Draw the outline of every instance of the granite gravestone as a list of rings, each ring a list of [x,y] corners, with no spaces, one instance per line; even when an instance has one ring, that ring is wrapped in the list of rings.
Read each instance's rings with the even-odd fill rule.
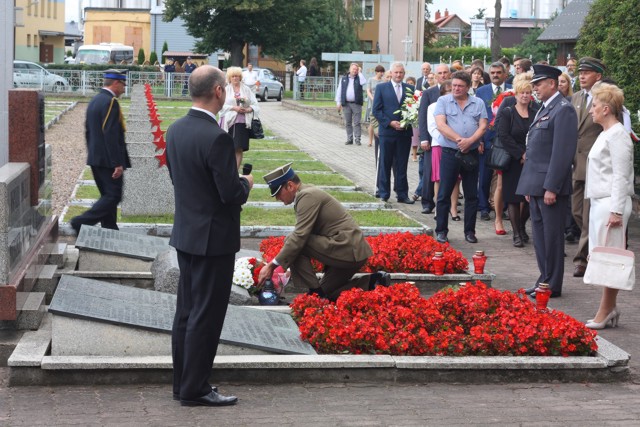
[[[76,241],[76,247],[80,250],[78,261],[78,270],[85,271],[131,271],[142,272],[150,271],[152,263],[158,254],[168,249],[168,239],[95,227],[83,225]]]
[[[63,275],[48,310],[56,315],[108,323],[163,333],[171,333],[176,301],[176,295],[124,286],[72,276]],[[315,350],[307,343],[300,340],[297,326],[290,315],[286,314],[245,307],[229,306],[227,312],[220,342],[226,344],[257,349],[280,354],[316,354]]]

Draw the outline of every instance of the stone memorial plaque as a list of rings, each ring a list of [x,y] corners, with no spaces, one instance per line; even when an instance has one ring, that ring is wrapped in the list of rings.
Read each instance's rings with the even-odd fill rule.
[[[168,239],[157,237],[124,232],[116,230],[104,229],[99,227],[83,225],[77,238],[75,246],[78,248],[99,252],[141,259],[148,261],[154,260],[159,253],[169,249]]]
[[[79,318],[135,327],[154,331],[171,332],[176,302],[176,297],[169,294],[103,282],[79,277],[63,275],[49,307],[50,312],[68,317]]]
[[[135,288],[79,277],[63,275],[48,310],[58,315],[110,323],[166,333],[171,333],[176,303],[176,295]],[[229,305],[227,312],[220,342],[226,344],[253,348],[281,354],[316,354],[315,350],[307,343],[300,340],[298,327],[289,314]]]

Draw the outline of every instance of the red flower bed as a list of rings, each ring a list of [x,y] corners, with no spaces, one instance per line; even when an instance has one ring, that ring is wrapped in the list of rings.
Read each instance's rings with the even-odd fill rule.
[[[302,339],[311,343],[319,353],[332,354],[341,353],[366,354],[463,356],[468,355],[531,356],[586,356],[596,350],[595,333],[573,318],[559,311],[540,312],[521,290],[515,293],[487,288],[485,284],[478,282],[457,290],[445,289],[428,299],[421,297],[417,288],[409,283],[398,284],[387,288],[379,287],[369,293],[358,289],[343,292],[335,304],[314,295],[298,295],[291,305],[293,316],[299,326]]]
[[[366,238],[373,252],[366,265],[362,268],[361,272],[375,272],[381,270],[391,272],[414,273],[433,273],[432,258],[436,252],[442,252],[445,260],[445,274],[467,272],[468,262],[461,253],[452,248],[448,243],[440,244],[432,237],[425,234],[416,235],[406,232],[404,233],[381,234],[377,236],[371,236]],[[284,243],[284,237],[271,237],[263,240],[260,245],[260,249],[266,262],[270,262],[280,251]],[[323,267],[319,261],[312,260],[315,271],[322,271]]]

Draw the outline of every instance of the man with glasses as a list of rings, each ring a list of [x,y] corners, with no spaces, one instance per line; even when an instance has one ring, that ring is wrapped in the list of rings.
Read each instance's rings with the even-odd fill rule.
[[[104,72],[104,86],[100,91],[90,102],[87,108],[85,125],[88,156],[87,163],[91,168],[94,179],[101,195],[100,199],[86,212],[71,219],[70,224],[77,234],[83,224],[92,225],[100,223],[103,228],[119,230],[116,222],[117,216],[117,207],[122,198],[123,180],[123,171],[131,166],[125,142],[125,124],[120,105],[117,99],[126,91],[126,71],[111,69]]]

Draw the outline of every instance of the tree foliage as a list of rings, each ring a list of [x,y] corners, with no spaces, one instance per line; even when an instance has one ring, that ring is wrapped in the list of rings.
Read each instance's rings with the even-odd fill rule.
[[[485,17],[486,8],[477,8],[478,12],[470,18],[473,19],[484,19]]]
[[[544,30],[545,27],[535,27],[530,29],[522,38],[522,42],[514,47],[518,55],[527,58],[531,57],[531,60],[535,63],[541,60],[547,60],[548,57],[551,62],[555,61],[557,53],[557,44],[553,43],[548,43],[538,42],[537,40]]]
[[[149,62],[153,65],[154,64],[158,61],[158,59],[157,55],[155,51],[151,51],[150,56]]]
[[[161,52],[161,56],[164,60],[164,54],[167,50],[168,52],[168,45],[167,41],[164,41]]]
[[[308,38],[317,38],[317,32],[322,31],[327,36],[324,28],[319,28],[318,24],[330,25],[332,31],[331,40],[335,45],[326,44],[320,49],[343,50],[339,43],[346,43],[348,48],[352,48],[354,25],[346,13],[342,2],[334,0],[213,0],[166,0],[165,20],[170,21],[179,16],[183,19],[190,34],[201,40],[195,47],[202,52],[213,52],[219,49],[229,51],[231,55],[231,64],[239,66],[243,64],[243,49],[246,43],[262,46],[262,52],[278,59],[293,61],[296,57],[307,56],[312,52],[316,55],[319,50],[308,43]]]
[[[144,63],[146,59],[146,55],[144,49],[142,48],[140,48],[138,52],[137,58],[138,64],[142,64]]]
[[[640,7],[640,0],[595,0],[581,30],[576,49],[578,56],[590,56],[602,59],[607,67],[607,77],[613,78],[624,91],[625,99],[625,106],[630,110],[635,127],[636,132],[640,132],[640,127],[638,123],[637,112],[640,108],[640,80],[637,75],[640,64],[640,34],[637,30],[637,18]],[[635,160],[636,164],[636,175],[640,175],[640,144],[636,144]]]

